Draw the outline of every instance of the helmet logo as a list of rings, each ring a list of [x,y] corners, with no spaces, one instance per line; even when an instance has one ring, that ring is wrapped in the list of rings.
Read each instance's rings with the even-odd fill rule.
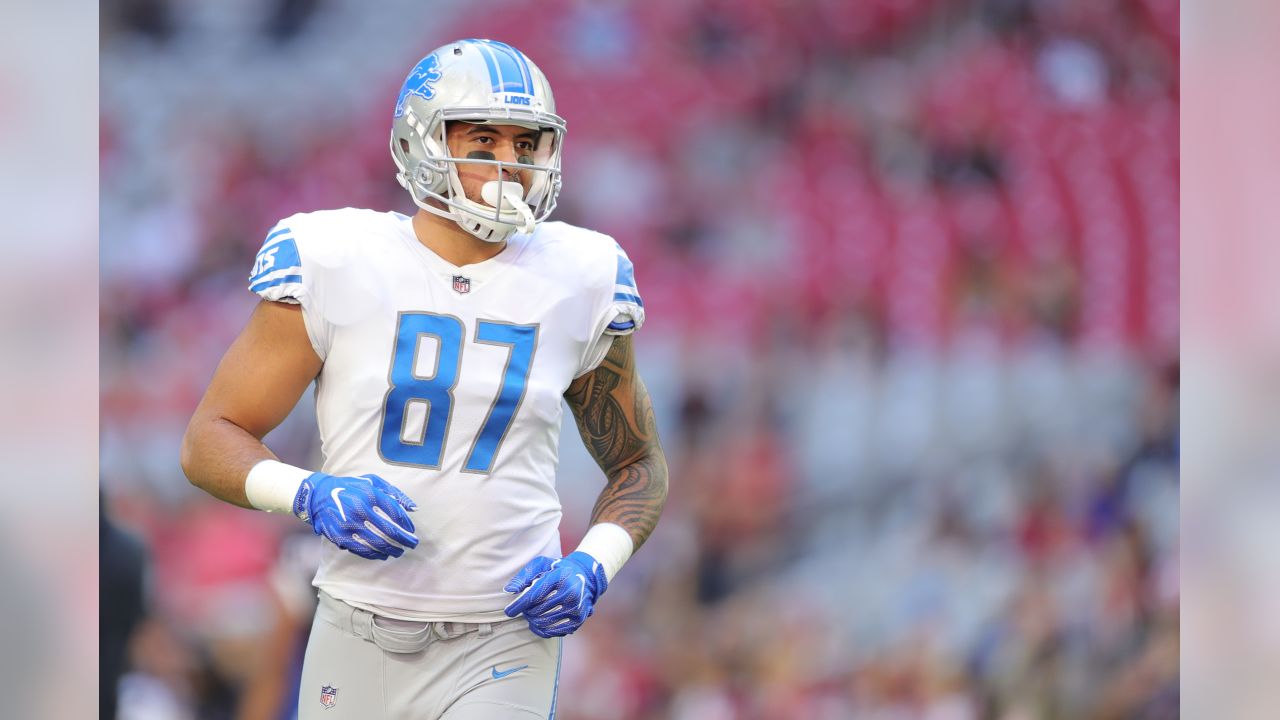
[[[437,94],[433,85],[442,78],[438,57],[434,53],[422,59],[411,71],[403,84],[397,99],[395,117],[399,117],[403,114],[405,102],[409,95],[416,95],[428,101]]]

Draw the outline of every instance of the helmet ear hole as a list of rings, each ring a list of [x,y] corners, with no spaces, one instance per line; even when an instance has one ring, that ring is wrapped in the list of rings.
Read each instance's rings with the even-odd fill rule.
[[[407,155],[410,151],[410,147],[407,139],[400,137],[399,140],[399,144],[401,151]]]
[[[423,161],[424,182],[432,193],[440,193],[444,191],[447,185],[446,180],[449,170],[449,166],[443,162],[433,161],[434,158],[447,157],[447,153],[443,151],[438,142],[431,135],[424,134],[420,135],[427,152],[427,160]]]

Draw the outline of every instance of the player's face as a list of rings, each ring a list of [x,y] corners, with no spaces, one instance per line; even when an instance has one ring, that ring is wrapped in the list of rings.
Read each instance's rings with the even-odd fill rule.
[[[463,122],[449,123],[446,136],[449,152],[453,157],[492,160],[515,164],[539,164],[539,132],[515,125],[482,125]],[[503,177],[499,178],[499,169],[497,165],[460,163],[456,167],[467,198],[482,203],[481,189],[486,182],[498,180],[521,182],[526,194],[533,180],[533,172],[502,168]]]

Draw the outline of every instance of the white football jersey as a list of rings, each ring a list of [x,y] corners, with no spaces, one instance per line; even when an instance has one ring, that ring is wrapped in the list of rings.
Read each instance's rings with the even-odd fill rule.
[[[645,321],[630,259],[611,237],[558,222],[541,223],[533,234],[514,234],[497,257],[456,268],[418,242],[409,216],[351,208],[294,215],[280,222],[268,235],[251,272],[250,289],[267,300],[300,303],[311,344],[324,363],[316,382],[316,406],[326,473],[343,477],[375,473],[405,491],[419,506],[412,516],[420,546],[384,562],[365,560],[326,542],[314,585],[351,604],[403,619],[485,622],[505,618],[501,611],[511,598],[502,587],[537,554],[559,557],[560,504],[555,485],[563,394],[573,379],[597,367],[614,336],[633,332]]]

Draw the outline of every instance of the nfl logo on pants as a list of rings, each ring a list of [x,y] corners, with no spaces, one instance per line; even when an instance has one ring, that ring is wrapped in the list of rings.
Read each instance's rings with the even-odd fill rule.
[[[452,288],[460,294],[465,294],[470,292],[470,279],[466,277],[458,275],[454,275],[452,278]]]
[[[321,704],[326,708],[331,708],[335,705],[337,692],[339,691],[334,687],[326,685],[322,687],[320,698]]]

